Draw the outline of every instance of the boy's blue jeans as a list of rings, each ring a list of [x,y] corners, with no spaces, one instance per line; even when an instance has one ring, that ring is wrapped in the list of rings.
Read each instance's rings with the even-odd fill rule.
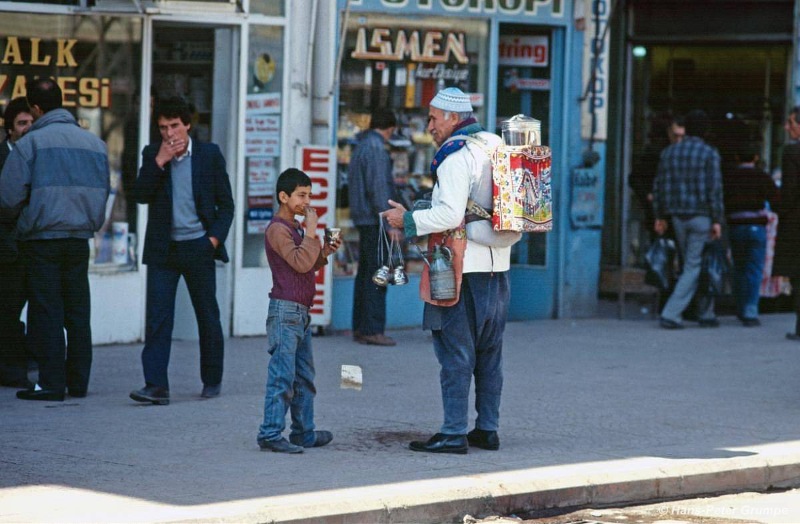
[[[281,439],[286,425],[286,413],[290,409],[292,419],[290,436],[304,443],[312,444],[315,438],[314,431],[314,410],[313,403],[316,392],[314,384],[315,371],[313,361],[309,311],[307,307],[292,301],[270,299],[266,324],[270,356],[264,408],[264,419],[259,431],[258,440],[272,441]]]

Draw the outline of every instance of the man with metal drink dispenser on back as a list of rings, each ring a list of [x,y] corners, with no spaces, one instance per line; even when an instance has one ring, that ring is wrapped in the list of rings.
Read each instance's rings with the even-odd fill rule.
[[[465,220],[465,210],[474,203],[492,209],[492,164],[489,152],[501,144],[500,137],[483,130],[474,117],[469,96],[457,88],[450,87],[439,91],[429,105],[428,130],[439,148],[432,162],[431,169],[434,184],[430,205],[410,211],[397,202],[389,201],[391,208],[383,213],[391,227],[403,228],[406,237],[428,235],[428,253],[434,257],[423,271],[419,293],[424,301],[423,329],[432,330],[435,353],[441,367],[440,380],[444,417],[440,431],[426,441],[410,442],[410,450],[423,452],[465,454],[470,446],[490,450],[499,450],[499,408],[503,381],[502,364],[502,341],[509,305],[510,246],[521,237],[519,233],[493,231],[490,220]],[[468,432],[470,388],[473,376],[475,381],[475,405],[477,412],[474,429]],[[438,278],[450,275],[447,264],[451,265],[454,279],[449,286],[442,286]],[[453,290],[446,299],[436,293],[449,288]],[[438,264],[443,272],[434,270]]]

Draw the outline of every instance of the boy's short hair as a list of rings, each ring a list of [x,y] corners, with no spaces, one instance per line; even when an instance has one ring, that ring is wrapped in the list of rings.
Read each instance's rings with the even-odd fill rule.
[[[191,123],[193,109],[190,103],[182,97],[177,96],[170,97],[156,100],[153,115],[155,121],[162,117],[169,119],[180,118],[183,124],[187,125]]]
[[[24,97],[17,97],[10,101],[7,106],[3,115],[4,123],[4,128],[6,133],[10,133],[13,127],[13,122],[20,113],[25,113],[32,114],[27,99]]]
[[[276,187],[276,195],[280,195],[281,191],[290,196],[297,187],[308,187],[312,186],[310,177],[304,172],[296,168],[288,168],[279,175]]]

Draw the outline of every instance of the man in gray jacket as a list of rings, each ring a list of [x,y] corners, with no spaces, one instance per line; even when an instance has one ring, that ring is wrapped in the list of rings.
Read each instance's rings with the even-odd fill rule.
[[[27,83],[27,98],[35,121],[27,135],[20,139],[9,156],[0,176],[0,212],[16,221],[16,228],[21,250],[26,262],[29,291],[28,322],[28,341],[39,362],[39,379],[34,388],[18,391],[17,398],[27,400],[64,401],[65,387],[71,397],[86,397],[92,360],[89,283],[88,279],[89,241],[104,223],[106,202],[109,194],[109,165],[105,143],[90,132],[81,128],[73,116],[62,107],[62,91],[52,78],[39,78]],[[64,336],[65,328],[67,333],[66,346]]]
[[[355,340],[362,344],[385,346],[394,346],[397,342],[384,334],[386,319],[386,287],[376,285],[371,279],[379,267],[379,258],[388,263],[388,255],[385,244],[380,237],[379,213],[384,209],[389,199],[397,200],[394,182],[392,161],[385,145],[396,128],[396,118],[393,112],[385,108],[377,108],[371,115],[370,128],[357,136],[357,144],[350,161],[348,176],[348,198],[351,218],[359,233],[359,260],[357,274],[354,285],[354,298],[352,316],[353,335]],[[397,243],[402,238],[398,229],[392,229],[389,233]]]

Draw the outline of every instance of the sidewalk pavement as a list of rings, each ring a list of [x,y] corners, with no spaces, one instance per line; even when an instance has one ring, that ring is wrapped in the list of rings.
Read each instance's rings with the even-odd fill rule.
[[[293,456],[260,451],[255,441],[262,414],[267,357],[264,337],[228,339],[222,397],[201,401],[197,342],[175,341],[170,369],[172,401],[169,406],[141,405],[130,400],[127,393],[142,386],[139,344],[96,347],[89,397],[57,403],[16,401],[13,389],[0,388],[0,522],[460,522],[464,515],[484,516],[546,508],[612,504],[800,484],[800,344],[783,338],[795,320],[791,314],[764,315],[761,328],[742,328],[734,317],[724,317],[719,329],[661,330],[654,321],[603,319],[514,322],[508,325],[505,341],[505,379],[499,451],[471,450],[468,455],[433,455],[408,451],[409,440],[424,439],[436,432],[442,420],[437,367],[429,333],[418,329],[394,331],[397,347],[362,346],[341,334],[313,338],[317,374],[316,427],[334,432],[332,444]],[[362,390],[340,388],[341,365],[359,365],[363,371]]]

